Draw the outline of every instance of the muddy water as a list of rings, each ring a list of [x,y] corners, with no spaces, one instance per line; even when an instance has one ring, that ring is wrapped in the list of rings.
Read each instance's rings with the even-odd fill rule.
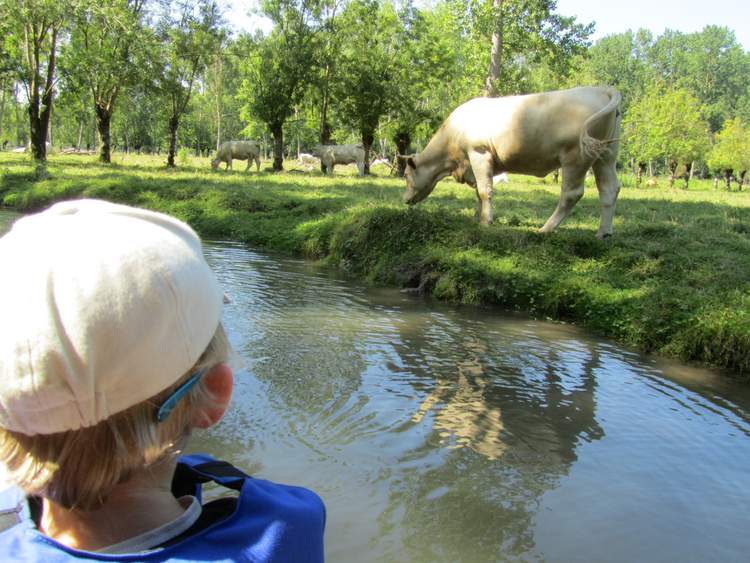
[[[333,562],[406,561],[745,561],[750,550],[750,390],[712,372],[647,358],[568,326],[509,317],[497,311],[429,304],[395,291],[368,289],[302,261],[270,257],[231,243],[208,243],[205,251],[232,300],[223,317],[237,353],[236,391],[231,412],[217,428],[193,441],[194,448],[228,459],[261,477],[308,486],[322,495],[328,507],[327,556]]]

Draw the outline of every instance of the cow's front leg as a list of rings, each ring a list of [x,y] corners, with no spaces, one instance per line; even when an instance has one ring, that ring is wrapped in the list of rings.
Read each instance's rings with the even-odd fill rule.
[[[470,152],[469,158],[476,185],[476,190],[478,201],[478,210],[480,223],[484,225],[488,225],[492,223],[493,219],[492,202],[492,175],[493,169],[491,153]]]

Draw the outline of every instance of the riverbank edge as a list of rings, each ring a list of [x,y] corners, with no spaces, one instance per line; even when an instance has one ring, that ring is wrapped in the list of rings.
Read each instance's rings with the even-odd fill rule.
[[[106,183],[81,187],[66,183],[55,186],[54,180],[36,181],[29,177],[0,192],[0,200],[8,210],[34,212],[62,200],[91,197],[135,205],[175,215],[189,223],[203,238],[232,240],[260,248],[320,261],[366,283],[393,286],[448,302],[478,305],[494,305],[540,318],[568,322],[645,352],[721,369],[746,381],[750,372],[750,304],[746,290],[715,296],[702,303],[667,290],[645,297],[643,287],[621,287],[616,268],[608,279],[607,273],[574,271],[573,260],[599,259],[615,263],[614,244],[625,256],[638,241],[598,241],[589,230],[573,230],[548,236],[537,233],[535,228],[509,223],[483,228],[468,217],[437,207],[406,208],[402,205],[378,202],[336,209],[297,197],[265,199],[254,192],[211,188],[204,190],[182,185],[155,189],[154,185]]]

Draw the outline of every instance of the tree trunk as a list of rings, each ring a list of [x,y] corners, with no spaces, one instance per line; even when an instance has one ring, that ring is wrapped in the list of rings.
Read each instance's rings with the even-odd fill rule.
[[[220,110],[217,106],[217,116],[216,114],[217,122],[217,135],[216,150],[218,151],[220,147],[221,143],[221,119]]]
[[[48,153],[50,151],[53,145],[53,110],[51,106],[50,108],[48,121],[47,134],[46,145]]]
[[[732,169],[725,169],[725,176],[726,186],[728,191],[731,191],[731,179],[733,171]]]
[[[649,178],[653,178],[654,173],[653,172],[653,162],[654,161],[650,160],[648,162],[648,168]]]
[[[0,84],[0,135],[2,134],[3,128],[3,119],[5,111],[5,107],[7,91],[4,82]]]
[[[329,104],[328,93],[324,93],[324,97],[321,108],[321,119],[319,135],[320,143],[322,145],[326,145],[331,144],[331,129],[327,119],[328,107]],[[320,164],[321,172],[327,173],[322,162]]]
[[[743,170],[740,174],[738,182],[738,191],[742,191],[743,186],[746,175],[747,170]]]
[[[673,162],[668,163],[668,168],[670,173],[669,178],[669,187],[673,189],[675,178],[675,174],[677,167],[678,166],[676,162],[672,161]]]
[[[274,158],[272,167],[273,171],[279,171],[283,170],[283,129],[281,125],[271,127],[271,131],[274,139]]]
[[[370,153],[372,144],[374,140],[374,134],[370,132],[362,132],[362,140],[364,151],[364,175],[370,175],[370,168],[369,164],[370,160]]]
[[[49,121],[49,103],[51,103],[47,96],[42,96],[42,100],[47,99],[47,102],[42,101],[40,105],[39,96],[36,96],[36,101],[32,100],[28,109],[30,121],[30,137],[31,151],[33,159],[40,163],[44,163],[47,158],[47,154],[46,145]],[[40,110],[40,106],[45,109]]]
[[[490,60],[484,91],[486,96],[495,96],[499,93],[497,88],[501,73],[503,49],[503,21],[502,10],[503,0],[493,0],[495,27],[493,31],[492,38]]]
[[[638,162],[636,168],[636,186],[639,187],[641,186],[643,173],[646,167],[646,164],[642,162]]]
[[[223,69],[223,63],[221,55],[217,55],[214,60],[215,61],[214,72],[214,77],[218,78],[215,83],[216,109],[215,117],[216,115],[216,150],[218,151],[221,144],[221,134],[222,101]]]
[[[112,114],[111,110],[101,106],[99,104],[95,104],[95,111],[97,130],[100,143],[98,161],[104,163],[111,163],[111,144],[110,127]]]
[[[31,134],[32,156],[42,166],[46,161],[47,154],[46,143],[53,100],[54,92],[53,88],[56,63],[57,29],[53,28],[50,33],[50,51],[47,63],[47,69],[46,84],[42,86],[43,90],[40,97],[38,89],[40,85],[35,81],[29,107],[29,113]],[[37,77],[39,77],[37,66]]]
[[[167,161],[167,166],[171,167],[175,167],[175,159],[177,139],[177,132],[179,124],[179,118],[176,116],[172,116],[169,120],[169,126],[170,140],[168,156]]]
[[[83,120],[80,120],[79,123],[78,133],[77,137],[76,150],[80,151],[82,140],[84,124]]]
[[[327,79],[330,72],[330,67],[327,63],[324,70],[326,81],[323,87],[321,106],[321,111],[319,135],[319,140],[321,145],[326,145],[331,143],[331,130],[328,118],[329,97]]]
[[[23,128],[19,126],[22,122],[22,116],[23,112],[21,106],[21,105],[18,101],[17,90],[14,86],[13,98],[14,102],[14,107],[16,130],[16,146],[26,145],[26,141],[25,136],[23,133]]]
[[[410,133],[403,131],[395,133],[395,141],[397,149],[397,155],[406,155],[408,151],[411,140]],[[406,163],[404,159],[397,158],[397,176],[402,177],[405,175]]]

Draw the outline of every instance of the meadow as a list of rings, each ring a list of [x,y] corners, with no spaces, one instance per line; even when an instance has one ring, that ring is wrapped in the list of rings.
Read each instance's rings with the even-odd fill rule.
[[[252,246],[320,260],[370,284],[395,286],[447,301],[479,305],[490,304],[544,318],[571,322],[640,350],[718,367],[747,380],[750,373],[750,192],[715,190],[711,180],[694,180],[686,191],[679,182],[671,189],[663,178],[657,187],[635,188],[631,177],[624,176],[614,224],[614,237],[601,242],[594,237],[599,221],[598,197],[593,181],[588,179],[586,195],[552,236],[536,232],[556,206],[560,187],[551,181],[511,175],[509,184],[496,185],[494,200],[495,224],[483,228],[474,221],[475,194],[465,186],[444,179],[426,201],[410,209],[401,202],[404,180],[390,176],[388,167],[376,166],[371,177],[357,178],[352,167],[339,167],[331,178],[288,161],[283,173],[259,172],[244,172],[245,163],[236,161],[234,171],[211,171],[208,158],[183,157],[177,169],[164,168],[164,157],[115,154],[112,165],[97,164],[92,156],[52,155],[48,163],[49,178],[38,180],[28,156],[0,152],[0,206],[24,212],[39,210],[58,200],[86,197],[104,199],[161,210],[186,220],[206,239],[233,239]]]

